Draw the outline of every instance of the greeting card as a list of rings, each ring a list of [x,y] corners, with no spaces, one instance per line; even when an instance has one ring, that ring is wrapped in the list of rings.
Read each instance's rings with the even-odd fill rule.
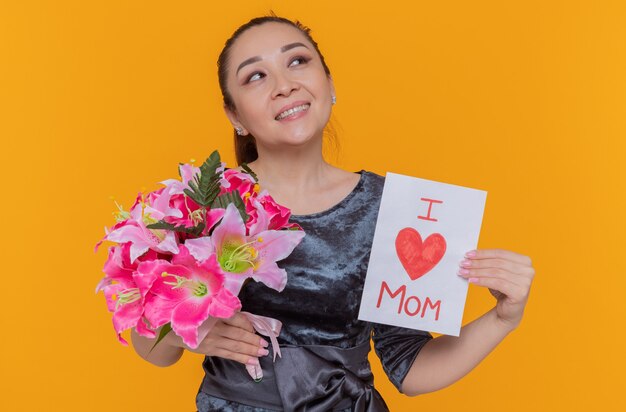
[[[484,191],[387,172],[380,206],[358,319],[368,321],[457,336],[459,335],[468,286],[467,280],[458,276],[459,264],[464,259],[464,254],[477,246],[487,192]]]

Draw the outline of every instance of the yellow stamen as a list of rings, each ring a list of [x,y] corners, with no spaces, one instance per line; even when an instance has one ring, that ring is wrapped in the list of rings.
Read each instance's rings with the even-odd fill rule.
[[[263,238],[262,237],[258,237],[257,240],[259,242],[263,242]]]
[[[198,225],[199,223],[204,221],[204,219],[202,213],[202,209],[198,209],[190,213],[190,217],[192,221],[195,225]]]
[[[260,186],[259,184],[255,184],[253,187],[254,192],[257,193],[260,191]]]

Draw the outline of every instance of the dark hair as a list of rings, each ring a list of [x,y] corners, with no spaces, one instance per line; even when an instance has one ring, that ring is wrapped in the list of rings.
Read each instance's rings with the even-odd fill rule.
[[[310,35],[310,29],[298,21],[292,21],[286,18],[277,16],[271,11],[269,16],[265,16],[254,18],[239,27],[225,43],[224,47],[220,54],[217,62],[219,83],[223,98],[223,102],[226,107],[235,113],[236,108],[227,87],[227,68],[230,56],[229,53],[233,44],[241,34],[252,27],[271,22],[275,22],[287,24],[299,30],[314,47],[320,59],[326,74],[330,77],[330,71],[317,44]],[[238,164],[251,162],[258,158],[258,154],[255,139],[251,134],[245,136],[241,136],[234,132],[234,141],[236,159]]]

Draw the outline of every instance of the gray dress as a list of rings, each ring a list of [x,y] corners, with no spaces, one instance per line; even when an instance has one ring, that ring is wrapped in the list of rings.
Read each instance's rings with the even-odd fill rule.
[[[255,384],[241,364],[217,357],[205,357],[203,364],[205,375],[196,398],[198,412],[215,411],[252,412],[269,411],[387,411],[387,406],[373,386],[373,378],[367,356],[372,338],[375,350],[390,381],[400,390],[402,382],[419,351],[432,336],[426,332],[360,321],[357,317],[385,177],[361,169],[358,185],[341,202],[322,212],[306,215],[292,215],[290,221],[298,223],[307,234],[290,256],[278,264],[288,272],[288,283],[281,294],[257,282],[248,282],[240,294],[244,311],[279,319],[283,325],[279,339],[282,355],[273,364],[271,355],[260,358],[264,376],[261,382]]]

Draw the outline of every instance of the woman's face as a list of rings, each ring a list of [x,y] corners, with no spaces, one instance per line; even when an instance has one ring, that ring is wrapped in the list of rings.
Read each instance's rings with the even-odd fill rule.
[[[226,113],[235,127],[242,127],[245,134],[251,133],[256,139],[257,145],[276,148],[283,145],[299,145],[317,138],[321,139],[323,130],[330,116],[331,106],[331,96],[335,95],[332,81],[325,72],[321,60],[313,46],[299,30],[287,24],[270,22],[250,28],[239,36],[231,48],[228,65],[227,86],[235,106],[236,110],[232,111],[226,108]]]

